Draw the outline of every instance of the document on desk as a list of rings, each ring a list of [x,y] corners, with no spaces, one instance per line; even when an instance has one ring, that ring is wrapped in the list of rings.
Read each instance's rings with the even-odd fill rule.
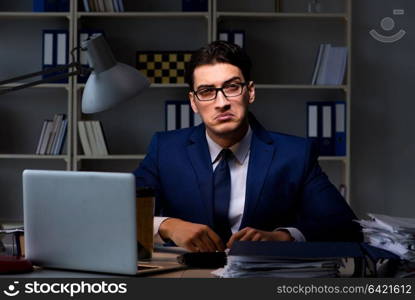
[[[385,215],[369,213],[370,220],[359,220],[358,223],[362,226],[366,241],[371,245],[391,252],[397,255],[402,259],[414,262],[415,260],[415,218],[408,218],[396,217]]]
[[[415,218],[394,217],[386,215],[369,213],[368,215],[382,228],[391,232],[399,232],[410,233],[415,234]]]
[[[362,253],[357,243],[311,243],[303,242],[299,243],[279,242],[235,242],[229,253],[226,266],[221,270],[217,270],[213,274],[220,277],[230,278],[259,277],[300,278],[335,277],[339,275],[339,270],[343,265],[342,258],[349,257],[362,257]]]

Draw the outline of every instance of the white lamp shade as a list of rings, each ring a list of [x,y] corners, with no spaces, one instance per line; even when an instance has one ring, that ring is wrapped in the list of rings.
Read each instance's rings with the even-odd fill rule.
[[[128,100],[138,95],[139,93],[150,85],[149,80],[140,72],[132,67],[122,63],[116,63],[113,67],[100,73],[92,72],[88,79],[83,93],[82,102],[82,112],[87,114],[99,112],[109,109],[124,101]]]

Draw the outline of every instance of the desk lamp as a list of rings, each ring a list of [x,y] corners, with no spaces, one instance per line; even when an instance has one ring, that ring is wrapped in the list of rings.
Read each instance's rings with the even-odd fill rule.
[[[150,85],[149,80],[140,72],[134,68],[125,64],[116,61],[109,47],[102,34],[95,34],[89,39],[83,42],[81,47],[74,48],[71,52],[73,58],[73,52],[80,48],[83,51],[87,51],[87,57],[91,68],[85,68],[78,62],[73,62],[69,64],[57,67],[51,68],[5,80],[0,82],[0,95],[10,92],[38,85],[44,83],[52,82],[76,75],[84,76],[90,71],[92,71],[86,83],[82,98],[82,112],[86,114],[100,112],[109,109],[122,102],[130,99],[136,96]],[[49,74],[54,74],[49,77],[11,87],[2,88],[3,85],[14,83],[20,83],[19,81],[41,75],[46,75]],[[54,75],[58,72],[62,74]],[[67,71],[65,74],[61,72]]]
[[[84,76],[90,71],[92,71],[86,83],[82,98],[82,113],[94,113],[103,111],[111,108],[119,103],[130,99],[136,96],[150,85],[149,81],[142,73],[130,66],[117,62],[114,58],[109,46],[101,34],[97,34],[82,43],[82,47],[78,47],[72,50],[71,54],[73,61],[75,61],[73,53],[80,48],[83,51],[87,51],[88,60],[91,68],[84,67],[78,62],[73,62],[69,64],[32,73],[8,79],[0,82],[0,95],[45,83],[56,81],[76,75]],[[19,257],[20,254],[18,250],[17,257],[7,256],[0,256],[0,273],[15,273],[28,272],[32,271],[32,266],[30,262],[23,258]],[[24,83],[20,81],[42,75],[50,75],[49,77],[30,82]],[[18,85],[10,87],[1,87],[12,83],[18,83]]]

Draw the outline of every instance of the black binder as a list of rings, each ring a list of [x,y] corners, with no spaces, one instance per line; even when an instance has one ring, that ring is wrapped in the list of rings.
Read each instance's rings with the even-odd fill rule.
[[[358,243],[346,242],[277,242],[254,242],[237,241],[233,245],[228,255],[253,256],[268,257],[278,259],[288,259],[311,260],[333,258],[343,258],[347,257],[358,258],[364,256]]]

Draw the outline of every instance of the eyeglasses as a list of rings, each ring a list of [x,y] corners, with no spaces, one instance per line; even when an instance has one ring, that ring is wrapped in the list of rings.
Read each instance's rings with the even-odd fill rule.
[[[211,101],[217,98],[218,91],[221,91],[226,98],[231,97],[236,97],[241,95],[243,91],[244,86],[248,85],[245,81],[240,83],[232,83],[226,84],[219,88],[212,87],[208,87],[202,88],[192,92],[195,94],[199,101]]]

